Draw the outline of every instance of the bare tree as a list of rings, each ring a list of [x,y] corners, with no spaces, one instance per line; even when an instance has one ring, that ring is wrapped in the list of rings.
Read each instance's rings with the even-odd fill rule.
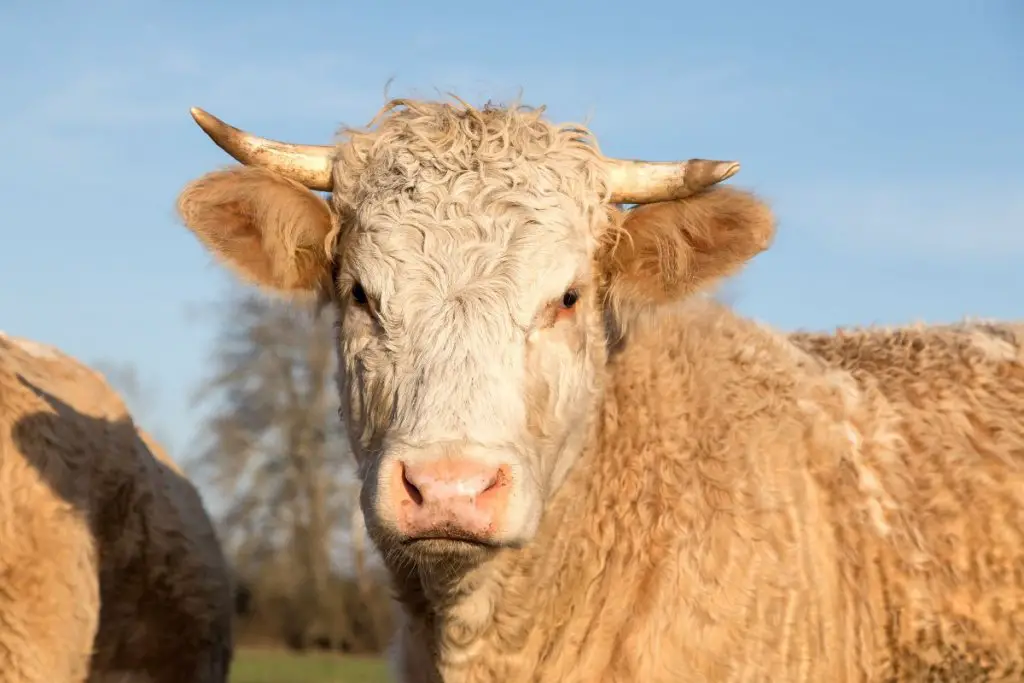
[[[348,637],[337,632],[345,611],[341,591],[332,591],[332,549],[339,536],[348,536],[347,524],[357,500],[351,461],[338,413],[331,311],[318,314],[293,302],[278,302],[251,290],[235,287],[217,307],[220,324],[211,360],[212,371],[199,390],[197,398],[213,405],[203,426],[199,459],[214,485],[229,502],[222,524],[224,541],[240,573],[265,577],[287,593],[293,614],[291,627],[299,638]]]

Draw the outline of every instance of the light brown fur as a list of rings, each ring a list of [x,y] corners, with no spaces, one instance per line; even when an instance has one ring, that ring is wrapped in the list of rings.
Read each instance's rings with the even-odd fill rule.
[[[404,642],[414,647],[403,680],[427,682],[421,662],[438,647],[446,680],[971,681],[1020,681],[1024,667],[1024,338],[1001,337],[1016,348],[1017,359],[994,359],[947,332],[931,330],[796,337],[805,354],[784,337],[738,317],[714,302],[693,302],[672,319],[650,320],[632,329],[628,347],[611,360],[598,441],[553,500],[533,546],[499,557],[478,580],[484,587],[433,615],[414,577],[407,577],[402,600],[413,609]],[[453,660],[464,642],[474,643],[466,665]]]
[[[265,202],[248,182],[268,172],[238,169],[211,174],[189,185],[178,204],[187,226],[221,259],[238,271],[275,273],[254,281],[271,291],[327,291],[339,310],[340,390],[361,475],[367,526],[392,573],[405,618],[395,645],[396,673],[406,683],[451,682],[861,681],[1018,680],[1024,673],[1024,359],[1020,339],[1001,332],[957,335],[947,330],[840,337],[783,335],[695,294],[768,247],[775,231],[770,210],[752,195],[724,187],[622,213],[605,206],[602,176],[576,130],[543,129],[533,115],[419,103],[340,143],[332,203],[306,204],[309,194],[271,199],[301,227],[260,221],[269,211],[251,205],[226,217],[214,212],[223,202]],[[455,435],[459,418],[476,445],[515,426],[531,479],[517,492],[540,497],[544,511],[537,526],[519,525],[517,540],[487,554],[428,558],[409,552],[381,514],[375,469],[389,456],[383,445],[399,420],[425,431],[443,419]],[[334,265],[304,270],[278,235],[291,229],[310,245],[326,240]],[[583,295],[571,314],[543,315],[574,277]],[[361,277],[379,309],[351,304],[351,287]],[[463,309],[445,308],[445,299],[469,290],[494,300],[463,298]],[[499,383],[479,369],[499,358],[508,371]],[[927,351],[913,355],[899,350],[908,333]],[[504,319],[529,321],[552,321],[519,332]],[[535,281],[515,269],[523,262],[535,268]],[[281,265],[260,269],[245,258]]]
[[[53,348],[0,334],[0,680],[4,683],[102,683],[116,681],[147,683],[219,683],[226,681],[232,654],[232,594],[227,565],[198,493],[155,441],[134,423],[122,400],[98,373]]]

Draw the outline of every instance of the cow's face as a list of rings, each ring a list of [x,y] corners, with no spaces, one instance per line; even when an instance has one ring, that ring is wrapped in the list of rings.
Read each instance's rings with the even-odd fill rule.
[[[189,185],[179,203],[186,223],[207,245],[246,278],[273,289],[321,291],[334,300],[338,315],[339,391],[363,482],[362,504],[370,533],[383,552],[420,561],[478,558],[493,548],[526,544],[535,533],[546,505],[595,431],[602,388],[608,329],[623,328],[631,312],[680,298],[710,278],[727,274],[766,246],[773,229],[769,211],[750,196],[723,188],[679,201],[652,204],[622,215],[604,205],[605,181],[596,151],[575,131],[557,129],[534,115],[500,110],[476,112],[437,105],[400,111],[373,133],[354,134],[337,152],[331,205],[267,169],[243,168],[211,174]]]
[[[448,109],[449,116],[391,129],[361,161],[354,152],[341,156],[334,204],[343,226],[337,242],[335,290],[339,304],[340,388],[356,452],[364,471],[363,504],[369,526],[383,546],[400,543],[419,554],[523,543],[535,533],[545,500],[559,484],[581,448],[592,420],[605,355],[599,271],[594,259],[606,217],[591,149],[566,134],[554,137],[547,123],[493,116],[485,129],[491,138],[442,135],[444,129],[466,125],[465,116]]]

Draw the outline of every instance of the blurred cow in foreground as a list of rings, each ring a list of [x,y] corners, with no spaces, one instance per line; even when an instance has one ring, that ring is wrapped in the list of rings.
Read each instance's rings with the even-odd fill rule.
[[[233,653],[231,580],[218,540],[198,493],[158,445],[134,423],[122,399],[98,373],[49,346],[0,334],[0,683],[221,683],[226,682]]]
[[[314,295],[336,306],[342,406],[360,469],[366,526],[389,566],[405,617],[395,652],[397,677],[406,682],[575,682],[1020,680],[1024,654],[1024,337],[1004,325],[788,337],[709,300],[702,292],[768,247],[776,230],[771,210],[751,193],[717,184],[739,168],[728,162],[647,163],[606,158],[584,128],[554,125],[527,108],[395,100],[368,130],[346,130],[335,146],[292,145],[252,136],[198,109],[192,114],[214,141],[244,165],[206,174],[187,185],[177,203],[185,224],[218,259],[245,280],[285,295]]]

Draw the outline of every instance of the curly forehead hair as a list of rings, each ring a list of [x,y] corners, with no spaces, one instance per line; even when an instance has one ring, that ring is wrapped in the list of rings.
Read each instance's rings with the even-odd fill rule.
[[[519,105],[474,107],[460,100],[456,103],[393,99],[384,106],[366,129],[344,128],[340,131],[334,169],[333,205],[341,216],[357,214],[360,206],[369,203],[412,201],[416,202],[484,205],[492,201],[503,201],[540,208],[571,198],[596,231],[604,216],[604,203],[609,193],[596,139],[586,127],[578,124],[554,125],[543,118],[544,110]],[[543,188],[540,193],[525,188]]]

